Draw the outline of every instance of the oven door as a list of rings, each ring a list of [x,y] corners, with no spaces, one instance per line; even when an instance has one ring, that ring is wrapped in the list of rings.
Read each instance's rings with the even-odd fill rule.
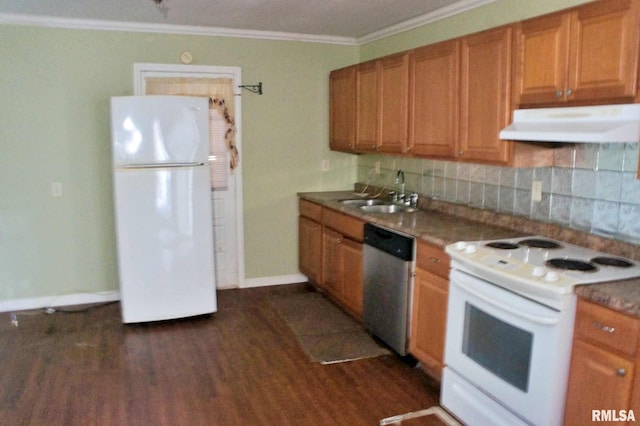
[[[445,358],[446,367],[483,394],[502,405],[494,411],[504,410],[515,414],[527,422],[539,425],[553,425],[562,423],[575,310],[575,296],[568,310],[561,313],[456,269],[451,271]],[[477,413],[456,413],[463,421],[468,420],[473,423],[483,424]],[[484,424],[492,423],[496,420],[489,417]]]

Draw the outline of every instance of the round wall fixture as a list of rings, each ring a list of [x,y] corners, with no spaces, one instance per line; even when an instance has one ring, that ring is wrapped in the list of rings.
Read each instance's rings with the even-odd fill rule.
[[[193,58],[192,54],[188,51],[186,51],[182,53],[180,58],[182,63],[187,64],[188,64],[192,63],[193,59]]]

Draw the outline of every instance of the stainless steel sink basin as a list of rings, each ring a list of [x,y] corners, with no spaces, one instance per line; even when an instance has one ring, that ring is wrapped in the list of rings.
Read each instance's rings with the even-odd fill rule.
[[[399,205],[395,204],[382,204],[378,205],[365,205],[359,207],[364,211],[370,213],[390,213],[413,212],[417,209],[407,206]]]
[[[339,202],[346,205],[355,207],[368,206],[372,206],[384,204],[388,204],[390,202],[379,199],[346,199]]]

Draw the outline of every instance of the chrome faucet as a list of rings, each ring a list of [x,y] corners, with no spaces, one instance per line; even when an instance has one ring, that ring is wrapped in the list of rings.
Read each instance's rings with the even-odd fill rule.
[[[402,202],[404,202],[405,194],[405,176],[403,171],[400,169],[397,173],[395,182],[396,184],[400,184],[400,193],[396,194],[397,201]]]

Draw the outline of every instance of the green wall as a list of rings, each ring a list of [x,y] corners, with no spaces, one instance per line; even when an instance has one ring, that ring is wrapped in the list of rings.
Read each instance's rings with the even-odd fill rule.
[[[240,66],[244,83],[264,82],[264,95],[243,94],[242,122],[245,247],[245,274],[248,279],[297,274],[297,192],[349,188],[357,178],[357,156],[328,151],[328,71],[350,64],[582,3],[578,0],[503,0],[448,19],[358,47],[302,42],[273,41],[235,38],[62,29],[0,25],[0,214],[0,301],[34,298],[56,297],[71,294],[104,292],[118,289],[114,232],[108,118],[108,97],[133,94],[133,63],[178,63],[181,51],[192,51],[196,65]],[[52,198],[50,184],[55,181],[63,182],[64,196]],[[331,171],[321,172],[321,159],[330,159]]]
[[[117,274],[110,161],[109,96],[133,94],[133,63],[179,63],[180,52],[189,49],[198,65],[240,66],[244,83],[264,82],[264,96],[244,92],[242,124],[246,278],[277,276],[297,273],[297,191],[339,189],[352,185],[356,175],[355,162],[351,156],[328,151],[328,75],[331,70],[357,61],[357,47],[297,42],[100,31],[56,29],[3,25],[0,29],[0,142],[2,149],[0,159],[0,301],[117,290]],[[63,182],[63,197],[52,197],[50,184],[55,181]],[[322,158],[331,160],[331,171],[321,172]]]

